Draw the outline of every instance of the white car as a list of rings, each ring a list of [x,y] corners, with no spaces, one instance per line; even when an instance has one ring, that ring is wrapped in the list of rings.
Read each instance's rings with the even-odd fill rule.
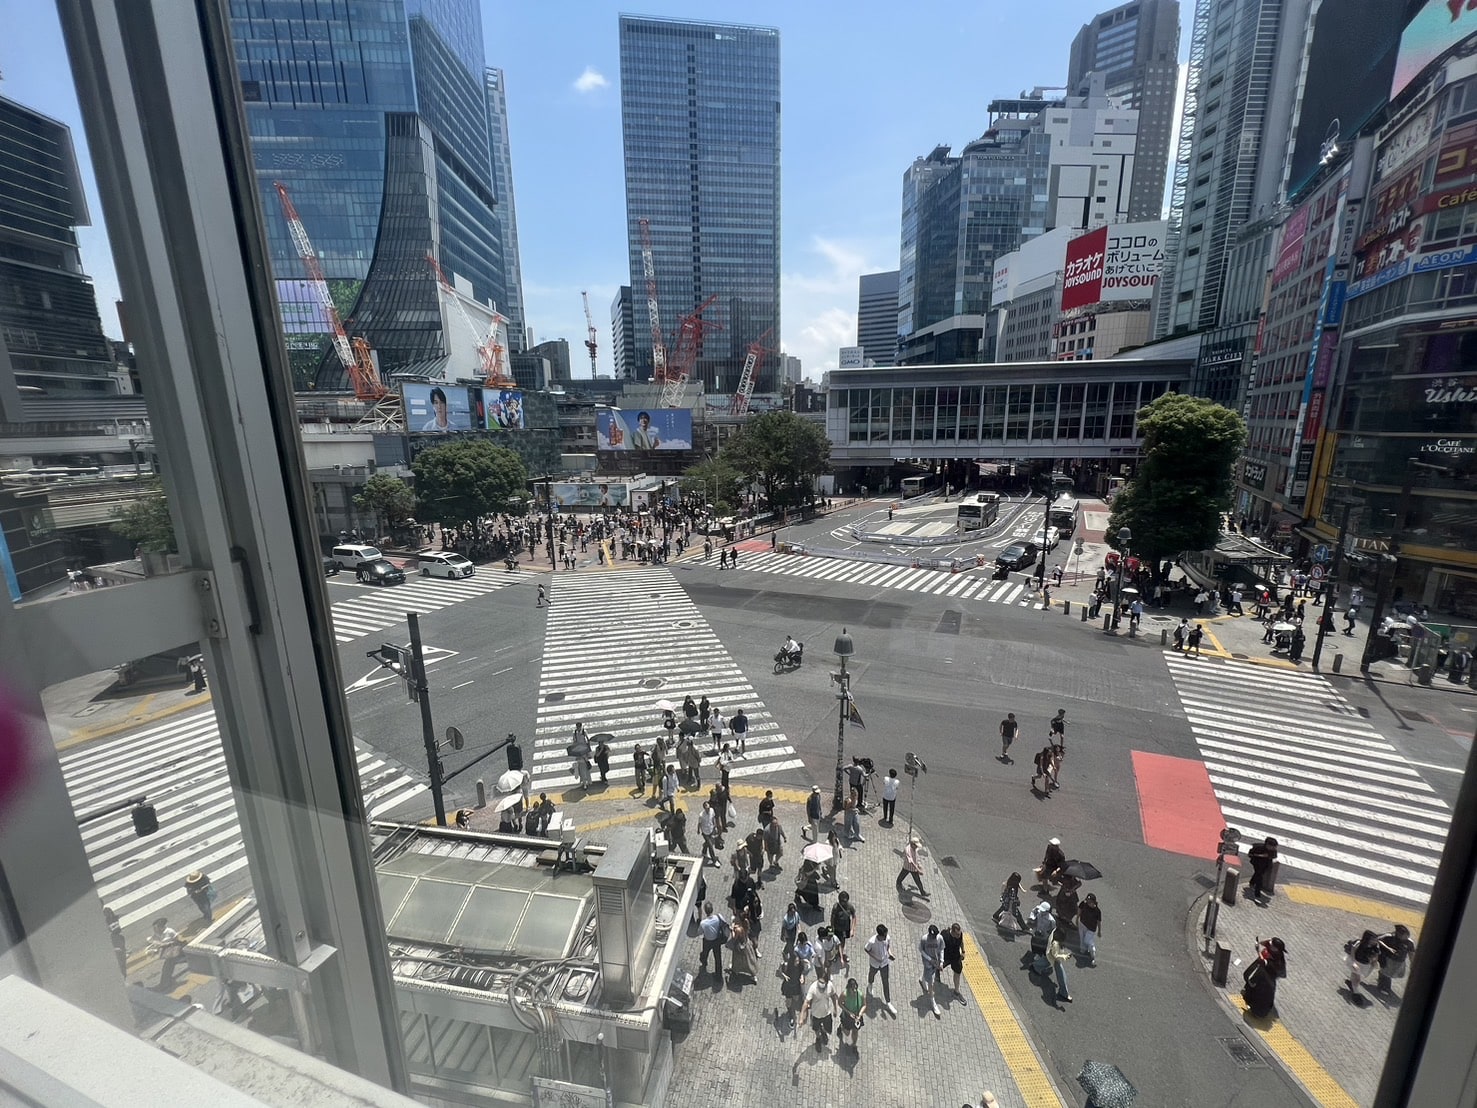
[[[1054,526],[1036,530],[1032,540],[1037,546],[1049,552],[1059,544],[1060,538],[1060,530]]]
[[[421,575],[425,577],[437,576],[455,579],[470,577],[475,573],[475,567],[466,557],[453,552],[440,551],[436,552],[423,552],[418,555]]]

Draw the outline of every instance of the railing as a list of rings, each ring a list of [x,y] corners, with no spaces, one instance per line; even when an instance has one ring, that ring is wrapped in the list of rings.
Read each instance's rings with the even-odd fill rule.
[[[830,548],[813,547],[802,544],[781,542],[777,547],[778,552],[800,556],[867,562],[877,564],[905,565],[913,568],[932,569],[952,573],[964,572],[976,568],[982,568],[987,564],[984,554],[955,558],[920,558],[907,555],[890,554],[864,550],[841,550]]]

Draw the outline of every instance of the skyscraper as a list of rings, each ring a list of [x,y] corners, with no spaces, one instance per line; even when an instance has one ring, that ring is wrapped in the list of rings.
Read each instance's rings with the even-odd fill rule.
[[[115,394],[119,390],[110,375],[114,368],[112,353],[101,327],[94,288],[82,268],[75,228],[91,224],[69,127],[6,98],[0,97],[0,254],[0,346],[8,350],[15,385],[40,389],[49,394]]]
[[[645,291],[640,220],[648,219],[662,322],[669,347],[679,319],[712,295],[719,299],[704,315],[724,328],[708,333],[693,376],[727,391],[736,387],[747,344],[768,333],[765,344],[780,348],[780,101],[779,34],[776,29],[623,15],[619,22],[622,114],[629,263],[632,289],[638,297]],[[638,325],[633,336],[635,378],[649,377],[652,363],[650,330]],[[756,391],[773,391],[775,376],[772,359],[761,371]]]
[[[347,375],[328,349],[326,328],[281,211],[273,182],[284,183],[304,223],[341,314],[375,348],[383,371],[470,374],[477,367],[447,366],[439,289],[424,256],[434,253],[449,278],[468,281],[474,299],[507,308],[503,244],[496,203],[480,11],[476,0],[358,0],[352,5],[323,6],[312,23],[275,17],[278,5],[262,0],[236,0],[231,25],[285,331],[300,387],[346,388]]]
[[[635,320],[632,288],[628,285],[621,285],[613,299],[610,310],[614,377],[618,380],[632,380],[636,379],[635,366]]]
[[[896,359],[899,271],[863,274],[859,279],[859,290],[857,344],[863,348],[865,360],[879,366],[893,365]]]
[[[486,100],[493,166],[494,191],[497,204],[496,212],[501,230],[504,260],[506,301],[498,308],[508,319],[509,347],[515,353],[527,348],[526,321],[521,278],[521,267],[512,174],[506,95],[506,79],[503,69],[490,67],[484,72]]]
[[[1090,87],[1089,74],[1096,72],[1104,76],[1104,92],[1139,112],[1135,163],[1128,208],[1129,221],[1157,220],[1162,216],[1177,87],[1179,32],[1179,0],[1136,0],[1100,14],[1082,28],[1072,42],[1067,83],[1069,92],[1086,95]]]

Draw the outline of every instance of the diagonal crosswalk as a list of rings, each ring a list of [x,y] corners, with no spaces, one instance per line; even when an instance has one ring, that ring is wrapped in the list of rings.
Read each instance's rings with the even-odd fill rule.
[[[668,568],[649,568],[610,574],[561,578],[548,613],[533,756],[529,765],[535,790],[569,787],[576,782],[566,750],[576,722],[584,722],[587,734],[613,733],[610,780],[634,781],[632,750],[638,742],[649,748],[662,732],[656,701],[667,698],[680,705],[686,694],[698,701],[704,695],[728,719],[742,707],[750,722],[745,756],[730,770],[733,779],[801,767],[802,762],[772,715]],[[718,780],[711,758],[703,765],[703,782]]]
[[[526,579],[525,575],[481,566],[473,577],[460,579],[428,578],[408,574],[404,584],[387,586],[364,586],[355,597],[332,604],[332,617],[336,641],[346,643],[404,621],[406,611],[432,612],[497,590]]]
[[[934,595],[1040,609],[1040,596],[1023,577],[994,580],[988,567],[957,573],[929,568],[805,556],[764,551],[744,554],[738,567],[742,571],[772,573],[815,580],[841,582],[873,588],[889,588]]]
[[[153,836],[137,838],[128,810],[84,824],[80,831],[102,902],[117,911],[124,928],[151,919],[180,902],[184,876],[199,868],[218,881],[244,868],[247,862],[214,714],[208,708],[176,716],[115,739],[87,744],[61,755],[61,765],[67,789],[79,814],[99,810],[143,794],[156,807],[160,828]],[[383,815],[428,789],[426,785],[359,745],[357,756],[366,809],[370,816]]]
[[[1451,818],[1449,808],[1396,748],[1380,735],[1321,676],[1168,654],[1166,661],[1227,823],[1241,830],[1245,843],[1275,836],[1282,865],[1420,905],[1427,903]]]

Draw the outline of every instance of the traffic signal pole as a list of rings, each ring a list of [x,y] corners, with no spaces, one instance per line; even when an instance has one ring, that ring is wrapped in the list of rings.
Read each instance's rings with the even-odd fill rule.
[[[409,676],[412,692],[419,703],[424,745],[427,757],[431,791],[433,799],[436,822],[438,826],[447,826],[443,789],[444,777],[433,722],[417,613],[411,612],[406,615],[409,632],[411,652],[411,672]]]

